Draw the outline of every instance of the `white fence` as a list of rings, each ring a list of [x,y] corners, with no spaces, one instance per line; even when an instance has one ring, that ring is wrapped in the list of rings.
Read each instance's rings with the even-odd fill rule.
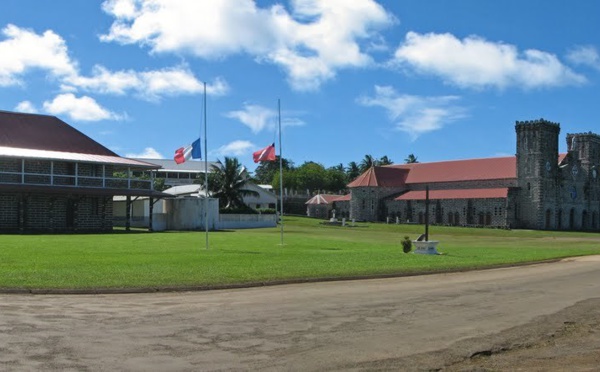
[[[239,229],[254,228],[277,227],[277,215],[273,214],[220,214],[218,225],[218,229]]]

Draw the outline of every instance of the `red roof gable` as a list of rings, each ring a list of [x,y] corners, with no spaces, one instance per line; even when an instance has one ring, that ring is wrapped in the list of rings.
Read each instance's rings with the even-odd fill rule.
[[[508,188],[491,188],[489,189],[462,189],[440,190],[430,190],[429,194],[429,198],[433,200],[456,199],[477,199],[500,198],[506,198],[508,194]],[[426,190],[421,190],[419,191],[410,191],[394,199],[395,200],[426,200]]]
[[[375,186],[382,187],[404,187],[406,178],[409,173],[407,169],[394,167],[383,167],[373,166],[349,184],[347,186],[351,188],[356,187],[371,187]]]

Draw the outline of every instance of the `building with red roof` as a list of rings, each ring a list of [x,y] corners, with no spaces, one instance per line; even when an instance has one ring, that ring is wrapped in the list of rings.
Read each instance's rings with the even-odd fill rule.
[[[307,207],[307,217],[323,218],[327,219],[328,218],[333,217],[333,213],[337,213],[338,216],[348,212],[350,198],[350,194],[346,195],[324,194],[317,194],[311,198],[305,203]]]
[[[54,116],[0,111],[0,201],[0,231],[112,231],[113,211],[113,196],[121,195],[127,198],[142,196],[156,198],[170,196],[153,190],[153,181],[146,177],[137,177],[133,174],[147,173],[161,166],[140,161],[121,157]]]
[[[567,134],[568,153],[558,154],[559,124],[541,120],[516,122],[517,146],[516,156],[419,163],[372,167],[349,184],[351,195],[348,217],[356,220],[381,221],[391,218],[396,221],[425,223],[426,188],[429,188],[429,221],[436,224],[504,227],[561,230],[598,230],[600,207],[600,183],[597,169],[600,164],[600,136],[592,133]]]

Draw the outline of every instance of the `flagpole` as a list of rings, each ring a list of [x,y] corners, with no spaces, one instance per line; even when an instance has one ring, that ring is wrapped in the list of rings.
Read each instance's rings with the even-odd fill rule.
[[[278,99],[278,115],[279,137],[279,144],[280,158],[279,162],[280,174],[280,213],[281,243],[282,247],[284,243],[283,236],[284,231],[283,220],[283,182],[282,161],[283,157],[282,152],[282,144],[281,121],[281,116],[280,99]]]
[[[206,82],[203,82],[203,88],[204,124],[204,148],[205,170],[205,180],[204,184],[205,192],[205,214],[204,218],[205,226],[205,249],[209,250],[208,223],[208,199],[209,195],[208,186],[208,159],[207,142],[207,115],[206,92]]]

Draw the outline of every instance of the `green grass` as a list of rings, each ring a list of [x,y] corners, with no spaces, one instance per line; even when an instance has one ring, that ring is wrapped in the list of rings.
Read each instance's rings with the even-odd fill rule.
[[[285,220],[284,246],[280,245],[280,228],[210,232],[210,249],[206,250],[204,232],[125,233],[78,235],[0,235],[0,289],[111,289],[147,287],[154,288],[215,286],[305,279],[408,274],[481,268],[583,255],[600,254],[600,234],[583,233],[431,227],[429,239],[441,241],[438,249],[444,255],[435,256],[404,254],[399,241],[406,235],[415,238],[424,230],[423,226],[412,225],[359,224],[355,227],[328,226],[320,224],[318,220],[290,217]]]

